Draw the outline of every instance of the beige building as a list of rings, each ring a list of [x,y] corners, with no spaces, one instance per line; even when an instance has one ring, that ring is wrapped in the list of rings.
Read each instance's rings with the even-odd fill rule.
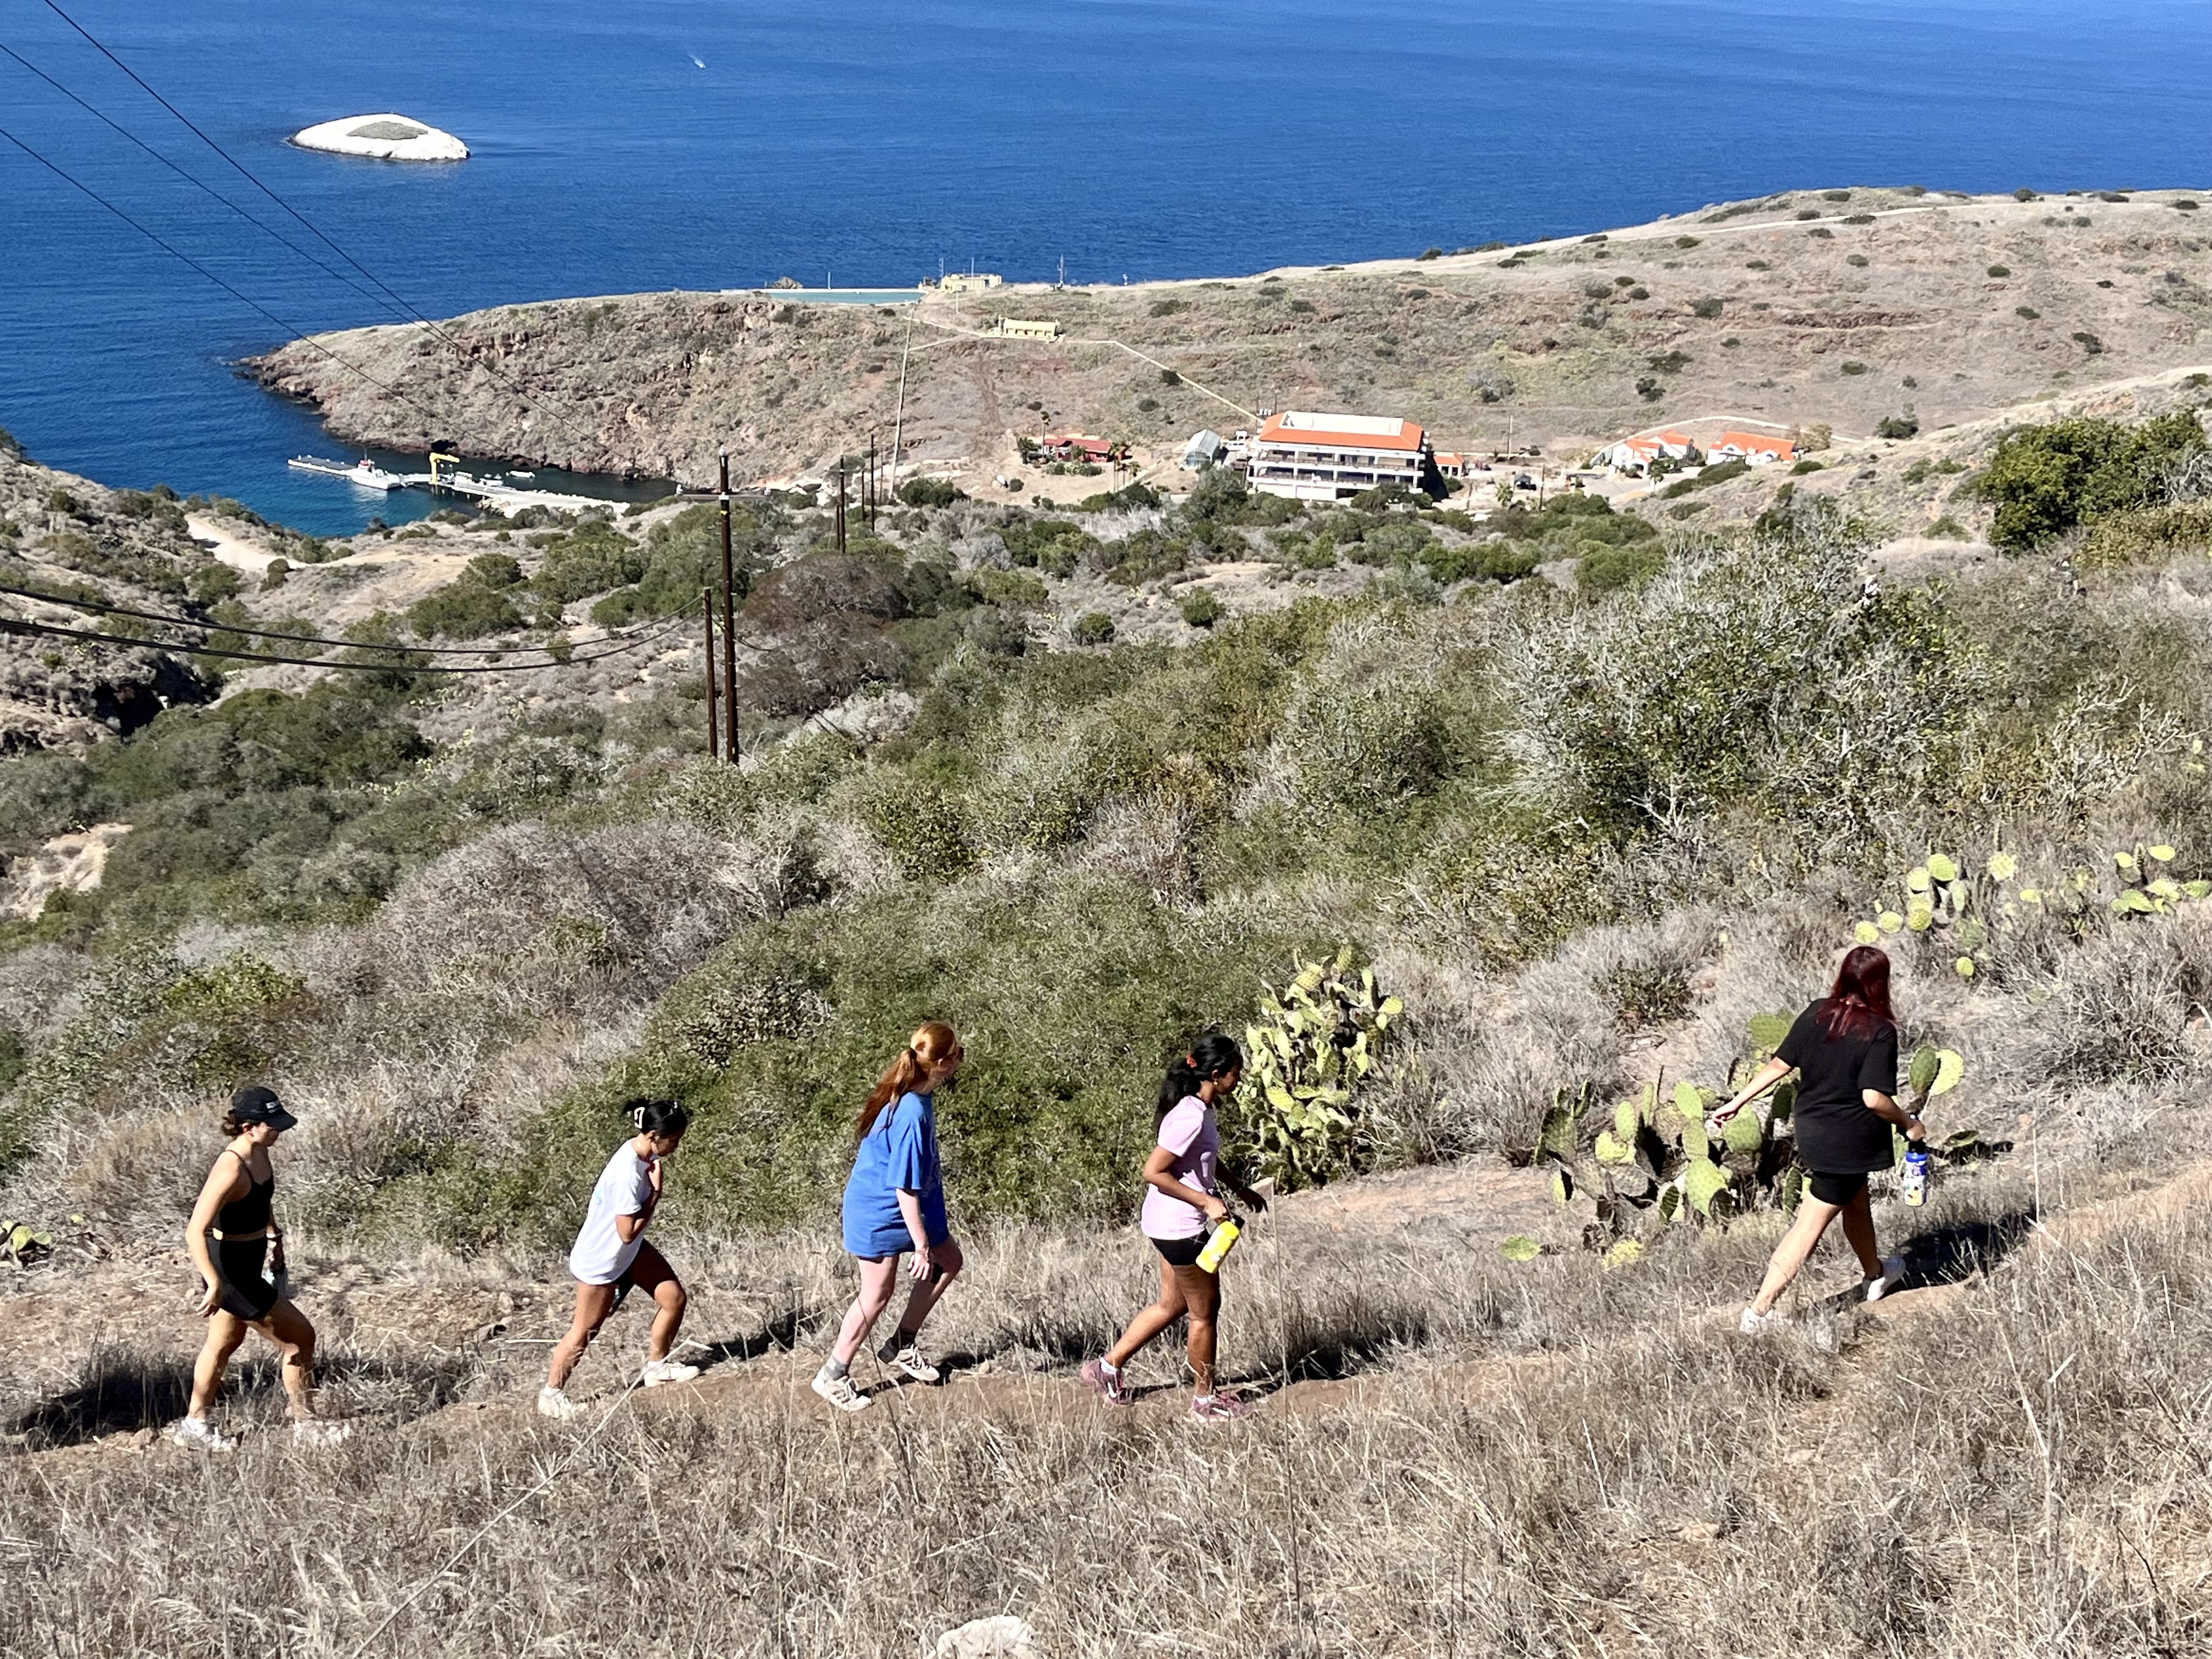
[[[1049,339],[1059,337],[1062,332],[1061,324],[1054,320],[1035,320],[1002,317],[996,319],[992,331],[1009,337]]]
[[[1249,477],[1254,489],[1299,500],[1334,501],[1383,485],[1420,489],[1435,464],[1426,435],[1420,425],[1395,417],[1285,410],[1269,416],[1252,442]]]
[[[998,273],[947,273],[936,284],[939,291],[946,293],[968,293],[986,291],[1002,286],[1003,279]]]

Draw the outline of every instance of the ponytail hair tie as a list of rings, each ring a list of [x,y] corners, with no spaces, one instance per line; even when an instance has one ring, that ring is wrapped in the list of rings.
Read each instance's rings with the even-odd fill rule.
[[[641,1131],[643,1127],[646,1109],[641,1105],[633,1109],[629,1115],[635,1127]]]

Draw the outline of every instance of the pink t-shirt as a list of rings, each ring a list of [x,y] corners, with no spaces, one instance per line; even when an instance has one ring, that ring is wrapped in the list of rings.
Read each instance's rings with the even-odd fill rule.
[[[1196,1096],[1186,1096],[1162,1119],[1157,1144],[1176,1156],[1169,1171],[1181,1183],[1211,1194],[1215,1192],[1219,1141],[1215,1114],[1206,1103]],[[1139,1225],[1147,1237],[1176,1241],[1195,1237],[1206,1230],[1203,1211],[1147,1185]]]

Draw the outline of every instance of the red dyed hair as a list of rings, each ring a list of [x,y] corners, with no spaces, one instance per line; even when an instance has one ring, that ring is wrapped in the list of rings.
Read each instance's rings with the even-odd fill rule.
[[[1884,1025],[1895,1024],[1890,998],[1891,961],[1884,951],[1873,946],[1858,945],[1845,954],[1829,995],[1818,1007],[1817,1019],[1830,1039],[1869,1037]]]

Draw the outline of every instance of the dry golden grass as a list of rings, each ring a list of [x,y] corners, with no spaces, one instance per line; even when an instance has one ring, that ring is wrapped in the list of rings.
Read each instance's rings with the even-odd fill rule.
[[[2112,1198],[2057,1243],[2018,1248],[2035,1195],[2076,1212],[2161,1168],[2164,1148],[2138,1142],[2101,1170],[2008,1164],[1949,1187],[1922,1217],[1882,1216],[1923,1278],[1963,1278],[1872,1319],[1820,1313],[1812,1295],[1850,1283],[1849,1262],[1831,1253],[1810,1272],[1802,1334],[1746,1342],[1711,1311],[1750,1285],[1771,1227],[1670,1237],[1635,1268],[1608,1273],[1577,1252],[1506,1264],[1473,1217],[1434,1212],[1361,1226],[1319,1205],[1296,1207],[1232,1266],[1224,1360],[1267,1398],[1249,1424],[1207,1429],[1182,1418],[1179,1391],[1110,1415],[1071,1376],[1143,1295],[1147,1271],[1130,1235],[984,1240],[934,1339],[956,1367],[944,1389],[896,1390],[860,1419],[832,1419],[804,1389],[814,1346],[848,1288],[830,1249],[805,1240],[700,1258],[692,1334],[730,1352],[693,1389],[634,1396],[550,1483],[401,1613],[372,1650],[398,1654],[926,1655],[939,1632],[988,1613],[1018,1612],[1049,1656],[1230,1650],[1272,1655],[2148,1655],[2202,1650],[2208,1612],[2204,1460],[2212,1445],[2201,1359],[2212,1330],[2212,1218]],[[407,1369],[400,1328],[336,1356],[368,1419],[350,1444],[312,1454],[268,1431],[215,1462],[118,1440],[0,1458],[0,1653],[349,1654],[474,1531],[556,1467],[582,1434],[529,1416],[526,1390],[558,1310],[556,1286],[516,1285],[511,1338]],[[584,1376],[604,1407],[643,1329],[626,1316]],[[489,1285],[422,1283],[422,1324]],[[232,1419],[274,1419],[267,1376],[245,1381]],[[137,1353],[156,1397],[182,1356]],[[133,1424],[116,1410],[102,1424],[51,1422],[58,1439]],[[101,1359],[114,1385],[133,1356]],[[1156,1355],[1144,1381],[1177,1380]]]

